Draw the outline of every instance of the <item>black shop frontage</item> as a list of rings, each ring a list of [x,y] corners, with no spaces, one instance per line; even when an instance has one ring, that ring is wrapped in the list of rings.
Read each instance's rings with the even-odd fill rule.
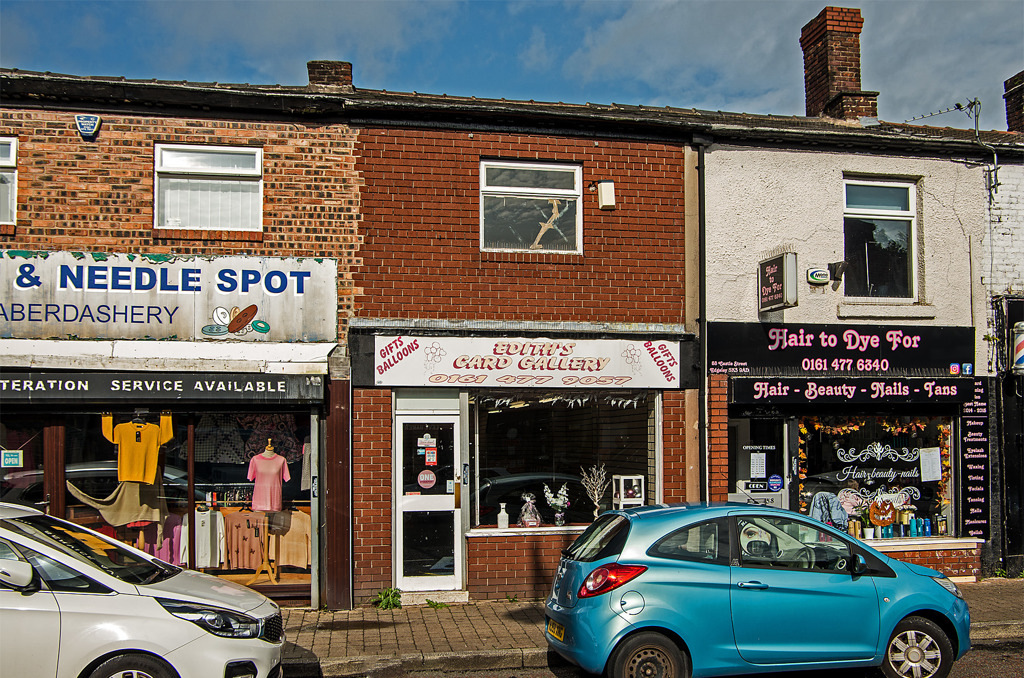
[[[773,505],[797,511],[838,527],[884,551],[965,578],[978,577],[993,517],[990,501],[989,380],[975,375],[973,327],[815,324],[710,323],[707,338],[710,401],[725,404],[710,407],[709,468],[721,470],[710,479],[712,498]]]

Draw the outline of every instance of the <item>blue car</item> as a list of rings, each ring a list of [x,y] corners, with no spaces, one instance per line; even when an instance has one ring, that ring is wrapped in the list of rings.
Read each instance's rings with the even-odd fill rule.
[[[939,572],[894,560],[842,532],[791,511],[744,504],[689,504],[670,506],[649,506],[604,513],[563,553],[546,607],[546,637],[550,648],[588,672],[617,678],[649,676],[676,678],[877,666],[890,678],[945,678],[955,661],[969,649],[969,610],[957,586]]]

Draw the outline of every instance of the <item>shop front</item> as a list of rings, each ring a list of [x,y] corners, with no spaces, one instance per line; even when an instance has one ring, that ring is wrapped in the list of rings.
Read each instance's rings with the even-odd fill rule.
[[[371,388],[390,399],[393,479],[393,583],[408,596],[455,600],[544,596],[560,553],[603,509],[660,502],[665,495],[666,456],[673,460],[683,452],[662,444],[666,416],[682,418],[676,404],[684,380],[693,381],[692,341],[681,341],[679,336],[620,339],[596,339],[562,336],[451,336],[372,333],[352,338],[356,402],[363,388]],[[355,436],[354,457],[365,456]],[[355,552],[357,563],[371,555]],[[353,512],[361,514],[358,498]],[[352,416],[362,417],[357,405]]]
[[[159,258],[65,253],[8,254],[5,288],[17,291],[1,308],[3,369],[0,375],[0,446],[3,450],[0,500],[28,504],[129,543],[177,566],[200,570],[251,586],[286,604],[311,604],[318,597],[318,477],[322,452],[327,355],[337,344],[321,339],[336,335],[335,319],[317,318],[322,294],[333,299],[335,268],[331,262],[245,257]]]
[[[800,512],[846,531],[899,558],[939,569],[958,577],[978,577],[982,549],[989,536],[989,434],[987,380],[973,376],[974,328],[944,327],[805,325],[714,323],[709,328],[709,392],[723,404],[712,408],[711,423],[726,433],[710,441],[712,465],[719,459],[726,470],[712,486],[712,498],[774,505]]]

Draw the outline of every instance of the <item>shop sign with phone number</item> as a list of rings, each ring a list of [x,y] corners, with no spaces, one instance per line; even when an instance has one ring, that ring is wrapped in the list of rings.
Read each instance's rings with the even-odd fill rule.
[[[581,388],[680,388],[680,343],[675,341],[651,340],[575,340],[536,338],[510,338],[377,336],[374,349],[374,380],[378,386],[467,386]]]

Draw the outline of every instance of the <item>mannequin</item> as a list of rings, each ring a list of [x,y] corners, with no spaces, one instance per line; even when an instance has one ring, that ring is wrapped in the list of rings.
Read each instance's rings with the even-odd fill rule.
[[[252,457],[249,464],[247,479],[255,482],[251,508],[255,511],[277,512],[282,510],[282,483],[290,480],[290,475],[285,458],[277,454],[270,438],[261,453]]]

